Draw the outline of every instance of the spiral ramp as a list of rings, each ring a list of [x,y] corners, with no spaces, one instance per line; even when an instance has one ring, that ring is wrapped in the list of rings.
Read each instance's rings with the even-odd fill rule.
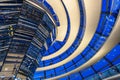
[[[14,6],[19,6],[25,4],[32,6],[37,10],[35,11],[41,11],[43,12],[45,17],[42,18],[40,22],[34,22],[35,19],[37,21],[36,17],[34,18],[29,18],[28,16],[28,19],[34,19],[31,21],[22,18],[26,16],[25,14],[24,16],[20,14],[20,20],[18,17],[18,23],[12,23],[12,26],[16,25],[24,25],[20,23],[28,24],[23,26],[27,27],[28,26],[39,26],[43,28],[45,26],[44,24],[46,23],[48,26],[50,30],[45,32],[50,34],[44,39],[44,43],[38,48],[38,50],[39,57],[33,57],[35,53],[33,52],[32,51],[32,47],[34,52],[37,48],[33,49],[32,43],[35,43],[37,37],[38,40],[40,33],[38,36],[34,36],[30,35],[32,37],[30,38],[23,37],[19,39],[23,40],[24,38],[28,41],[26,41],[26,45],[31,44],[24,48],[28,48],[22,55],[18,54],[22,57],[18,57],[16,58],[20,58],[18,62],[19,62],[18,66],[21,71],[18,71],[18,74],[21,73],[26,76],[28,76],[23,73],[27,70],[26,69],[22,69],[28,64],[32,64],[32,69],[30,65],[29,66],[29,70],[30,72],[33,68],[33,74],[29,74],[30,77],[25,79],[32,80],[119,80],[120,78],[120,23],[120,0],[23,0],[24,1],[20,0],[22,2],[18,2],[14,4]],[[2,75],[0,75],[1,76],[3,76],[3,74],[7,69],[9,70],[8,66],[14,67],[15,62],[11,62],[8,60],[11,60],[11,55],[14,56],[10,51],[9,49],[13,43],[14,42],[14,38],[18,38],[16,36],[20,32],[16,32],[22,28],[16,28],[15,26],[15,33],[16,35],[12,36],[12,30],[9,34],[13,39],[9,39],[10,44],[11,45],[7,47],[8,50],[7,54],[5,55],[6,57],[0,62]],[[7,4],[1,2],[13,1],[13,2],[18,0],[1,0],[0,3],[0,7],[13,5],[11,4]],[[0,15],[5,14],[13,13],[17,13],[21,10],[17,10],[13,11],[12,10],[7,12],[7,11],[3,13],[1,8],[1,10]],[[36,29],[35,29],[31,28],[35,31],[28,31],[36,35],[37,31],[40,32],[37,29],[43,30],[45,29],[40,29],[39,27],[35,27]],[[1,22],[0,29],[2,33],[5,24],[2,24],[2,20]],[[0,45],[0,51],[7,48],[4,46]],[[7,26],[5,27],[7,27],[11,30],[11,25]],[[16,77],[13,79],[17,79],[22,75]],[[34,63],[34,60],[38,62],[39,63]],[[26,22],[24,21],[26,20],[30,22],[31,23]],[[2,51],[1,53],[1,57],[3,56]],[[2,43],[2,38],[1,36],[1,41],[0,43]],[[40,42],[36,44],[39,46]],[[32,56],[28,54],[31,52]],[[46,22],[45,23],[42,22],[42,20]],[[34,65],[37,64],[36,68]],[[48,18],[49,16],[49,21],[47,20]],[[0,33],[1,34],[0,36],[4,35]],[[35,15],[35,13],[31,15]],[[43,34],[45,34],[44,30]],[[26,34],[29,32],[25,32]],[[18,48],[18,50],[20,49],[22,48]],[[26,59],[31,58],[28,60]],[[47,19],[46,17],[47,14]],[[25,55],[24,57],[22,56]]]

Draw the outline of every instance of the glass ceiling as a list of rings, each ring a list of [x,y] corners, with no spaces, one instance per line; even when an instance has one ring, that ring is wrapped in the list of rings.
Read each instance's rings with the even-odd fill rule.
[[[119,1],[115,1],[115,2],[111,0],[102,0],[102,6],[101,15],[97,29],[92,39],[89,44],[80,55],[75,58],[69,62],[63,65],[53,69],[41,71],[42,72],[36,72],[35,77],[41,75],[41,79],[48,78],[61,75],[65,73],[75,69],[76,68],[80,66],[90,59],[90,58],[96,54],[103,45],[109,36],[113,28],[118,15],[120,2]],[[73,74],[73,76],[71,75],[59,80],[77,80],[75,79],[83,80],[81,79],[91,80],[95,78],[91,77],[89,77],[96,74],[95,79],[95,80],[99,80],[103,78],[100,78],[99,73],[101,73],[109,68],[110,68],[115,65],[119,63],[120,59],[119,61],[120,56],[119,58],[120,55],[116,55],[119,54],[119,49],[116,47],[119,47],[119,44],[118,44],[103,58],[99,61],[93,65],[89,67],[88,68],[78,72],[78,73]],[[81,20],[80,29],[77,37],[75,41],[71,47],[66,51],[59,56],[51,59],[40,62],[40,66],[42,67],[49,66],[53,64],[55,64],[63,60],[72,54],[75,50],[78,45],[79,45],[83,35],[81,31],[85,30],[81,28],[84,26],[83,18],[84,20],[84,14],[83,9],[84,11],[84,5],[81,4],[81,1],[83,0],[79,0],[80,10]],[[61,42],[55,42],[46,52],[44,56],[52,54],[54,54],[54,52],[58,50],[63,46],[65,41]],[[117,72],[115,73],[119,73],[119,70],[116,66]],[[106,73],[106,75],[110,76],[110,73]],[[116,49],[118,49],[118,53],[117,51]],[[68,35],[68,34],[70,33],[65,34]],[[116,53],[114,52],[115,50],[116,52]],[[60,44],[63,43],[62,45]],[[110,55],[109,57],[107,56]],[[112,57],[113,55],[114,57]],[[115,6],[116,5],[118,6]],[[67,11],[66,12],[67,14]]]
[[[112,31],[115,27],[115,25],[119,16],[120,6],[120,0],[102,0],[102,4],[100,16],[98,25],[93,37],[92,38],[90,42],[84,50],[76,57],[70,61],[67,62],[61,66],[59,65],[50,69],[49,68],[44,70],[36,71],[34,71],[38,68],[42,68],[50,66],[58,63],[66,59],[67,58],[76,51],[76,50],[80,45],[83,38],[86,27],[86,11],[85,7],[84,0],[78,0],[80,15],[80,23],[78,32],[76,37],[74,41],[70,47],[65,51],[59,55],[51,59],[45,60],[41,60],[43,56],[48,56],[55,53],[57,51],[58,51],[64,46],[68,39],[70,35],[71,27],[69,11],[67,9],[65,3],[64,5],[64,0],[62,1],[61,2],[65,11],[67,18],[67,32],[65,37],[63,41],[56,41],[57,31],[56,33],[57,26],[61,25],[59,21],[58,17],[56,13],[52,7],[47,1],[48,0],[3,0],[1,1],[0,2],[0,71],[3,72],[7,69],[5,68],[9,69],[9,65],[13,65],[12,66],[13,69],[16,65],[19,66],[19,71],[16,71],[21,74],[29,77],[28,80],[43,80],[53,78],[57,79],[56,78],[56,76],[62,76],[58,79],[61,80],[101,80],[108,77],[115,75],[120,74],[120,43],[118,43],[102,58],[94,64],[82,70],[73,73],[66,76],[63,76],[62,75],[66,74],[78,68],[84,64],[96,55],[104,44],[108,39],[111,34]],[[42,9],[36,6],[42,6]],[[2,76],[2,73],[0,73],[0,76]],[[22,75],[18,75],[19,78]]]

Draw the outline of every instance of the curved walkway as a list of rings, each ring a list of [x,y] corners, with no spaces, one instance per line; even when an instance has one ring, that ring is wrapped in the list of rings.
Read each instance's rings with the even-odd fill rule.
[[[48,60],[56,57],[60,55],[70,47],[74,41],[77,36],[78,30],[79,30],[80,20],[80,14],[79,9],[78,5],[79,7],[78,2],[77,0],[72,1],[74,0],[63,0],[63,1],[65,4],[69,14],[70,18],[71,28],[70,26],[71,29],[68,40],[67,41],[62,48],[58,51],[52,54],[47,56],[43,56],[42,61]],[[65,34],[60,33],[60,34],[65,35]],[[71,7],[71,5],[73,6],[75,7]]]
[[[62,75],[47,79],[45,80],[55,80],[59,78],[64,77],[71,74],[79,71],[88,67],[92,65],[98,61],[103,57],[116,45],[120,42],[120,35],[119,37],[120,31],[120,25],[119,27],[120,23],[120,15],[118,19],[116,22],[116,23],[115,27],[111,33],[111,34],[108,38],[104,45],[96,55],[91,58],[91,59],[81,66],[77,68],[76,69],[64,74],[62,74]]]
[[[75,58],[75,57],[79,55],[79,53],[81,53],[85,48],[85,46],[86,48],[92,38],[96,30],[97,25],[99,20],[101,8],[101,0],[97,0],[96,2],[96,0],[92,0],[93,2],[93,3],[89,0],[85,0],[87,1],[84,1],[86,12],[87,13],[86,16],[86,29],[84,34],[85,34],[82,41],[81,42],[80,46],[76,49],[76,51],[67,58],[64,60],[60,62],[49,66],[39,68],[38,67],[36,71],[40,71],[52,69],[60,66],[70,61]],[[67,0],[63,0],[64,3],[67,4],[71,5]],[[94,4],[95,3],[97,4]]]

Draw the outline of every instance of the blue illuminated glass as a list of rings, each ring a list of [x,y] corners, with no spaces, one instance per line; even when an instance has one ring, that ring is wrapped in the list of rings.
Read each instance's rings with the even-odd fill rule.
[[[98,70],[104,66],[108,64],[108,62],[106,60],[102,59],[101,60],[94,64],[93,67],[97,70]]]
[[[86,77],[94,73],[93,69],[92,68],[88,68],[82,71],[81,70],[81,74],[84,76],[82,77]]]

